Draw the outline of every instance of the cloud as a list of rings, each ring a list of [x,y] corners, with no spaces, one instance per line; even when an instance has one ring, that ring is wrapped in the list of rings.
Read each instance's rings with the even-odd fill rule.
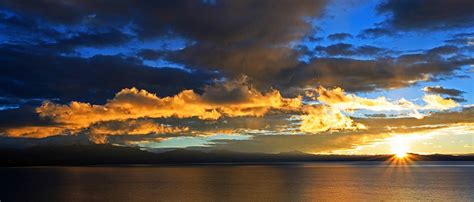
[[[453,100],[451,99],[446,99],[438,95],[425,95],[423,98],[423,100],[428,104],[423,108],[427,109],[431,109],[444,110],[452,108],[459,106],[460,105]]]
[[[161,51],[154,50],[150,49],[142,49],[136,54],[141,58],[142,58],[146,60],[157,60],[163,58],[165,54],[165,52]]]
[[[40,1],[35,4],[15,1],[5,1],[0,4],[3,8],[20,16],[35,17],[46,24],[50,23],[63,25],[69,32],[73,32],[75,26],[86,26],[88,35],[96,33],[104,29],[123,30],[122,33],[129,33],[140,40],[154,39],[168,36],[179,37],[189,41],[191,45],[180,51],[172,51],[165,59],[180,63],[193,68],[218,70],[231,77],[245,74],[254,77],[260,76],[272,69],[294,67],[298,62],[297,56],[291,48],[286,48],[290,42],[300,39],[312,31],[312,25],[308,19],[319,17],[326,4],[326,0],[305,0],[296,2],[289,0],[221,0],[213,3],[204,1],[192,0],[137,2],[128,0],[115,3],[113,7],[109,6],[107,2],[93,2],[85,3],[79,0],[74,0],[67,3],[44,1]],[[78,42],[101,41],[92,36],[84,36],[82,40],[77,39],[73,36],[64,43],[69,44]],[[62,39],[53,38],[54,42]],[[112,39],[121,37],[108,37]]]
[[[387,138],[393,137],[400,134],[412,134],[429,132],[445,128],[455,127],[459,125],[474,123],[474,108],[465,108],[461,111],[449,112],[440,112],[434,113],[422,119],[418,119],[410,117],[398,118],[359,118],[355,120],[368,127],[366,130],[347,130],[323,132],[318,135],[307,134],[293,135],[272,135],[266,134],[256,135],[252,138],[248,140],[221,140],[215,141],[214,148],[239,151],[258,152],[269,152],[273,153],[295,151],[322,153],[329,153],[341,150],[353,149],[362,145],[369,145]]]
[[[110,47],[115,45],[119,45],[123,44],[132,40],[132,36],[126,34],[116,29],[109,29],[111,30],[92,32],[79,32],[71,35],[73,36],[60,38],[56,38],[56,40],[52,42],[44,42],[38,46],[50,51],[65,52],[74,52],[77,48],[82,47]]]
[[[340,86],[351,92],[398,88],[412,85],[418,82],[451,76],[466,63],[467,58],[438,58],[439,51],[450,51],[447,47],[434,53],[423,53],[423,61],[407,62],[390,54],[389,50],[374,46],[355,46],[351,44],[335,44],[325,47],[321,46],[316,49],[321,54],[311,56],[307,62],[301,62],[302,52],[291,46],[295,42],[308,38],[317,31],[312,20],[322,15],[328,2],[307,0],[295,2],[289,0],[267,1],[250,0],[238,1],[224,0],[212,2],[189,0],[144,2],[122,1],[111,8],[106,2],[85,2],[73,0],[66,4],[58,2],[40,1],[36,5],[15,1],[4,1],[0,5],[15,18],[35,19],[35,26],[23,26],[28,32],[33,33],[33,27],[45,27],[50,31],[57,32],[48,38],[46,33],[40,36],[31,36],[36,40],[25,40],[21,43],[12,47],[3,47],[12,57],[14,61],[0,61],[7,65],[8,70],[0,84],[11,86],[5,93],[12,97],[21,97],[60,98],[62,102],[77,101],[101,103],[119,90],[133,86],[163,95],[171,95],[186,89],[192,89],[199,93],[205,85],[210,84],[216,78],[234,79],[246,74],[256,89],[263,91],[276,87],[284,96],[292,96],[299,93],[302,88],[320,85],[329,86]],[[97,56],[90,58],[64,57],[64,52],[75,50],[79,47],[101,47],[113,45],[122,48],[124,44],[166,39],[171,36],[182,39],[186,44],[174,50],[139,48],[135,51],[136,57],[116,56]],[[184,66],[189,71],[157,69],[143,64],[143,60],[152,60]],[[334,56],[372,56],[378,59],[366,60],[357,60],[349,58],[330,58]],[[330,38],[348,38],[348,33],[334,33]],[[41,78],[53,78],[59,85],[51,85]],[[20,69],[30,75],[19,75],[14,71]],[[410,66],[427,66],[413,71]],[[384,32],[380,29],[372,29],[371,33]],[[93,75],[105,75],[109,71],[110,75],[97,78]],[[89,76],[81,76],[84,72],[91,72]],[[62,72],[64,66],[73,67]],[[352,75],[346,75],[347,72],[356,72]],[[88,91],[83,90],[82,86],[87,86]],[[38,67],[45,67],[41,73]],[[21,89],[35,89],[28,92]],[[58,10],[67,10],[71,12],[62,12]],[[178,80],[172,78],[184,78]]]
[[[445,40],[446,43],[457,45],[472,46],[474,43],[474,33],[472,32],[470,33],[460,33],[456,34],[450,39]],[[472,52],[472,49],[471,50]]]
[[[4,136],[22,138],[53,138],[50,136],[85,136],[93,143],[114,143],[126,144],[143,140],[160,141],[168,137],[195,136],[221,134],[252,135],[251,139],[238,142],[227,140],[217,140],[211,144],[214,148],[235,149],[250,151],[263,151],[268,152],[297,150],[319,152],[348,148],[361,144],[368,144],[381,138],[389,137],[391,132],[410,132],[443,127],[443,124],[453,124],[470,122],[472,118],[466,118],[473,112],[466,108],[461,112],[435,113],[420,119],[394,117],[365,118],[349,116],[356,110],[382,111],[391,110],[399,111],[416,110],[445,110],[458,105],[454,102],[440,97],[425,96],[427,105],[419,106],[405,100],[390,101],[382,97],[371,99],[345,93],[341,88],[328,89],[321,86],[307,95],[320,103],[303,103],[301,97],[291,98],[284,98],[275,90],[264,93],[257,91],[243,78],[207,86],[201,95],[187,89],[173,96],[161,97],[143,90],[132,88],[123,90],[118,93],[104,105],[93,105],[88,103],[72,102],[67,105],[46,102],[36,109],[40,117],[49,120],[48,124],[11,127],[4,128],[1,132]],[[261,146],[272,142],[277,145]],[[270,113],[277,110],[283,113]],[[283,141],[289,143],[284,147]],[[229,96],[236,99],[228,99]],[[253,144],[262,147],[257,148]]]
[[[186,127],[173,127],[157,123],[154,121],[147,119],[131,119],[133,120],[119,121],[115,121],[101,122],[94,124],[87,128],[87,132],[88,136],[91,141],[97,144],[103,144],[107,143],[108,136],[123,135],[138,135],[161,134],[172,134],[187,131],[190,129]]]
[[[198,94],[191,90],[185,90],[174,96],[161,98],[144,90],[140,90],[133,88],[120,90],[114,98],[110,100],[104,105],[92,105],[88,103],[72,102],[68,105],[63,105],[46,102],[41,106],[37,108],[37,112],[43,117],[51,118],[57,122],[82,126],[95,122],[145,117],[156,118],[176,117],[180,118],[197,117],[201,119],[217,119],[222,116],[262,116],[271,109],[291,110],[299,107],[300,103],[299,98],[290,99],[282,97],[277,91],[273,91],[266,93],[261,93],[253,89],[248,89],[248,98],[235,103],[217,103],[208,101]]]
[[[412,110],[415,114],[419,114],[416,110],[424,109],[429,110],[445,110],[453,108],[459,106],[455,101],[450,99],[446,99],[438,95],[431,95],[433,94],[424,95],[423,98],[426,104],[424,106],[420,106],[409,101],[403,98],[396,101],[389,101],[384,97],[378,97],[373,99],[360,97],[353,94],[345,94],[344,90],[340,88],[328,89],[323,87],[319,87],[316,91],[318,92],[319,96],[317,100],[334,108],[347,111],[359,110],[361,109],[373,111],[401,111]]]
[[[456,96],[454,97],[460,96],[466,92],[457,89],[447,88],[446,88],[439,86],[431,86],[423,88],[424,91],[428,93],[440,94],[452,96]]]
[[[458,52],[459,48],[455,46],[451,45],[445,45],[443,46],[436,47],[434,48],[429,50],[428,52],[429,54],[440,55],[445,55],[454,54]]]
[[[0,46],[0,61],[2,65],[2,74],[0,74],[0,85],[4,87],[0,89],[1,96],[23,99],[59,99],[62,104],[73,100],[87,102],[102,103],[120,90],[131,86],[156,92],[163,96],[175,94],[184,89],[193,89],[199,92],[206,85],[212,83],[214,78],[219,77],[214,73],[199,71],[188,71],[169,67],[156,68],[145,65],[135,58],[120,56],[96,56],[89,58],[58,56],[49,52],[31,53],[35,48],[22,47]]]
[[[403,99],[393,102],[387,100],[383,97],[372,99],[364,98],[351,94],[347,94],[340,88],[328,89],[320,87],[314,91],[319,95],[316,99],[320,104],[303,104],[300,96],[293,98],[285,98],[275,89],[263,94],[248,84],[245,77],[240,80],[234,80],[216,84],[205,88],[204,93],[198,94],[191,90],[185,90],[173,96],[161,97],[143,90],[132,88],[123,89],[103,105],[97,105],[74,101],[67,105],[53,103],[49,101],[44,102],[41,106],[36,108],[36,112],[41,118],[51,121],[48,125],[7,128],[4,133],[8,136],[25,137],[36,137],[40,138],[62,134],[72,134],[87,130],[93,141],[101,142],[105,140],[102,136],[109,135],[126,134],[131,135],[157,133],[171,133],[183,131],[189,127],[174,128],[150,122],[134,121],[143,118],[154,119],[179,118],[177,119],[196,118],[203,120],[215,120],[225,117],[262,117],[272,111],[279,111],[287,113],[300,113],[299,118],[301,122],[299,128],[302,132],[313,133],[329,131],[366,129],[364,125],[353,121],[347,114],[357,110],[384,111],[412,111],[412,115],[418,118],[424,117],[416,110],[447,110],[459,105],[454,101],[434,95],[425,95],[424,99],[427,104],[424,106],[420,106]],[[46,132],[40,131],[44,127]]]
[[[377,38],[385,36],[395,36],[396,34],[397,33],[393,30],[386,28],[377,27],[375,28],[370,28],[362,30],[357,36],[360,38],[364,39],[371,38]]]
[[[446,88],[439,86],[430,86],[423,88],[423,91],[429,94],[434,94],[445,95],[444,98],[444,99],[448,99],[452,100],[456,102],[466,102],[466,100],[461,96],[466,92],[456,89]]]
[[[91,2],[85,3],[79,0],[74,0],[67,3],[46,1],[40,1],[35,4],[15,1],[3,1],[1,6],[21,15],[36,16],[50,22],[71,25],[87,22],[92,25],[114,24],[121,23],[125,24],[133,22],[139,35],[146,36],[154,36],[163,34],[171,28],[174,32],[197,40],[216,41],[225,41],[229,42],[243,40],[250,38],[258,38],[262,36],[267,39],[286,40],[302,33],[293,32],[309,25],[300,18],[307,16],[315,16],[325,5],[326,1],[314,1],[306,0],[296,3],[289,0],[268,1],[246,0],[239,1],[223,0],[210,3],[205,1],[187,0],[168,1],[164,0],[149,2],[137,2],[129,0],[116,2],[112,8],[108,2]],[[287,14],[282,16],[283,11]],[[251,24],[247,22],[254,20]]]
[[[328,35],[328,39],[333,41],[344,40],[350,38],[352,38],[352,35],[348,33],[336,33]]]
[[[240,81],[229,81],[229,82],[206,87],[206,91],[201,95],[191,90],[185,90],[173,96],[160,98],[155,94],[133,88],[126,88],[117,93],[113,99],[108,100],[106,104],[100,105],[74,101],[67,105],[59,104],[47,101],[35,110],[41,118],[46,119],[52,122],[49,126],[41,127],[34,126],[20,127],[5,130],[6,136],[42,138],[55,135],[77,133],[87,129],[93,141],[100,142],[105,141],[104,135],[129,134],[148,134],[152,132],[156,133],[160,132],[165,133],[183,131],[184,129],[166,127],[148,122],[138,122],[133,119],[148,118],[198,118],[204,120],[215,120],[221,117],[230,117],[251,116],[262,117],[271,110],[292,111],[300,110],[301,98],[283,98],[278,91],[274,90],[264,93],[258,91],[247,84],[241,85]],[[236,98],[231,100],[224,100],[230,96]],[[41,131],[42,127],[46,130]]]
[[[305,107],[302,112],[306,113],[300,117],[302,120],[300,128],[301,132],[312,133],[317,133],[329,131],[350,130],[355,130],[366,129],[366,127],[362,124],[354,122],[351,118],[343,114],[340,110],[336,108],[332,108],[331,106],[320,105],[318,106]]]
[[[418,50],[416,54],[399,52],[382,47],[341,43],[312,47],[311,42],[321,41],[316,19],[323,15],[328,1],[301,0],[297,2],[290,0],[228,0],[206,1],[193,0],[119,1],[110,6],[110,2],[85,2],[81,0],[59,1],[40,0],[34,3],[6,0],[0,2],[0,26],[8,31],[1,34],[0,55],[1,70],[0,79],[0,133],[4,136],[28,139],[82,138],[97,143],[113,142],[124,139],[160,141],[163,136],[188,136],[221,133],[252,134],[256,146],[249,145],[251,140],[242,141],[242,148],[259,149],[272,151],[302,148],[309,151],[324,151],[352,146],[388,136],[390,131],[417,130],[416,127],[428,127],[440,113],[432,111],[447,110],[456,107],[462,93],[451,89],[430,87],[423,99],[425,104],[417,104],[403,99],[391,101],[383,97],[365,98],[353,93],[401,88],[422,82],[455,77],[465,67],[474,63],[470,56],[472,33],[456,33],[445,45],[427,50]],[[357,36],[364,39],[398,35],[403,31],[426,29],[470,28],[473,21],[471,1],[394,1],[388,0],[378,6],[379,13],[388,15],[385,21],[362,31]],[[356,112],[379,112],[388,110],[397,114],[378,118],[375,123],[370,119],[358,117]],[[354,37],[352,33],[334,33],[327,36],[330,41],[341,41]],[[314,103],[297,96],[313,87]],[[144,64],[172,64],[183,68],[154,67]],[[421,119],[401,118],[407,114]],[[440,120],[438,124],[451,123],[450,120]],[[273,144],[264,149],[260,143]],[[314,146],[316,141],[327,144]],[[179,44],[174,43],[173,39],[179,39]],[[3,106],[15,108],[6,110]],[[286,149],[285,142],[290,144]]]
[[[325,54],[325,55],[334,56],[340,55],[341,56],[352,56],[356,55],[361,56],[377,56],[381,55],[392,52],[386,49],[368,45],[359,46],[355,47],[351,44],[341,43],[336,43],[338,44],[334,44],[327,46],[316,46],[314,51],[319,52]]]
[[[378,12],[389,15],[387,23],[399,29],[405,30],[420,29],[441,29],[461,27],[472,27],[474,20],[474,14],[473,10],[474,6],[474,2],[469,0],[454,0],[450,1],[438,0],[387,0],[378,6]]]
[[[323,87],[319,87],[316,91],[319,96],[315,99],[322,103],[322,105],[306,106],[303,110],[306,114],[301,116],[302,122],[300,128],[301,131],[311,133],[316,133],[328,131],[349,130],[354,130],[367,129],[367,127],[363,124],[356,122],[345,114],[356,110],[385,111],[411,111],[410,116],[420,119],[424,116],[417,111],[422,109],[431,110],[446,110],[459,106],[456,102],[450,99],[445,99],[437,95],[425,95],[422,99],[426,102],[426,106],[419,106],[404,99],[401,99],[395,102],[391,102],[382,96],[374,99],[364,98],[351,94],[345,94],[342,88],[327,89]],[[313,93],[309,93],[309,95],[314,95]]]
[[[184,64],[190,67],[207,70],[215,70],[220,72],[227,76],[238,78],[243,74],[253,78],[256,84],[267,85],[274,79],[276,74],[282,70],[292,68],[298,65],[298,54],[288,47],[269,47],[265,45],[260,45],[256,46],[252,45],[219,45],[204,43],[199,43],[179,51],[170,53],[167,59],[175,62]]]
[[[397,57],[388,57],[364,60],[348,58],[339,58],[317,57],[312,58],[306,63],[302,64],[295,68],[285,70],[280,73],[278,78],[279,84],[277,85],[281,90],[285,90],[285,87],[299,87],[304,88],[319,85],[330,87],[338,86],[350,92],[372,91],[380,89],[393,89],[400,88],[416,84],[425,81],[430,81],[455,75],[455,71],[460,70],[464,67],[474,63],[472,58],[459,55],[451,57],[441,57],[427,53],[421,53],[419,54],[403,54]]]
[[[33,138],[43,138],[51,136],[54,136],[63,133],[63,134],[66,132],[67,128],[60,127],[54,126],[25,126],[27,127],[22,127],[6,129],[4,132],[5,135],[11,137]]]
[[[384,97],[378,97],[374,99],[365,98],[359,97],[353,94],[346,94],[342,88],[327,89],[323,87],[320,87],[315,90],[318,92],[319,96],[317,99],[323,103],[331,106],[338,109],[343,110],[349,111],[361,109],[369,110],[374,111],[389,111],[414,110],[418,108],[415,104],[404,99],[401,99],[395,102],[390,102]]]

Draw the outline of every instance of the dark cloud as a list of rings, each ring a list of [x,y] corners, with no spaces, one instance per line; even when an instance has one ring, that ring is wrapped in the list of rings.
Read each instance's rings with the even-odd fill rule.
[[[429,93],[442,94],[452,96],[460,96],[466,92],[457,89],[447,88],[442,87],[438,86],[431,86],[433,87],[428,87],[424,88],[424,91]]]
[[[16,15],[9,13],[2,13],[1,8],[0,9],[0,27],[3,29],[9,31],[0,33],[1,38],[2,36],[2,41],[8,41],[12,43],[18,44],[25,43],[43,43],[46,41],[53,41],[57,38],[62,37],[62,33],[53,28],[49,25],[43,24],[35,18],[30,16],[22,16]]]
[[[474,43],[474,33],[459,33],[457,34],[456,34],[450,39],[445,40],[446,43],[457,45],[468,45]]]
[[[141,49],[137,54],[137,56],[143,59],[148,60],[157,60],[163,58],[166,53],[162,51],[149,49]]]
[[[350,56],[354,55],[365,56],[375,56],[380,55],[380,54],[389,52],[389,50],[373,46],[367,45],[359,46],[355,47],[351,44],[341,43],[337,43],[339,44],[334,44],[327,46],[316,46],[315,49],[316,52],[322,53],[326,55],[333,56]]]
[[[354,37],[350,34],[348,33],[335,33],[333,34],[328,35],[328,39],[331,40],[335,41],[339,40],[343,40]]]
[[[307,38],[309,39],[308,40],[311,42],[319,42],[323,40],[325,38],[321,37],[317,37],[311,36]]]
[[[436,47],[428,51],[429,54],[441,55],[445,55],[457,53],[459,49],[458,47],[451,45],[446,45],[444,46]]]
[[[174,94],[184,89],[199,89],[212,82],[216,75],[199,71],[190,72],[174,68],[155,68],[143,65],[138,59],[119,56],[95,56],[91,58],[83,58],[60,56],[48,54],[35,54],[21,51],[32,51],[28,49],[15,47],[2,47],[0,51],[1,72],[0,77],[1,95],[8,97],[27,99],[39,98],[48,99],[58,98],[60,102],[66,102],[74,100],[96,103],[102,103],[107,99],[112,97],[117,92],[124,88],[135,87],[163,95],[169,95]]]
[[[4,37],[2,42],[5,43],[30,45],[34,45],[47,51],[61,53],[74,51],[79,47],[96,47],[117,46],[129,42],[134,37],[130,34],[127,34],[120,29],[106,26],[98,28],[93,28],[86,26],[80,30],[74,27],[52,25],[41,21],[31,16],[20,16],[16,14],[4,14],[4,17],[0,16],[0,25],[9,31],[1,34],[0,35]]]
[[[59,24],[67,26],[84,26],[89,28],[88,34],[96,33],[103,25],[108,29],[113,28],[117,30],[127,28],[140,39],[146,40],[162,36],[171,35],[192,41],[191,45],[179,51],[172,51],[163,58],[173,62],[177,62],[193,68],[209,70],[216,70],[231,77],[239,76],[245,74],[262,81],[272,79],[271,73],[296,66],[298,62],[298,54],[287,46],[292,41],[301,39],[312,31],[313,25],[307,20],[319,16],[326,4],[326,0],[305,0],[296,2],[289,0],[244,0],[240,1],[228,0],[209,2],[194,0],[161,1],[146,2],[126,1],[114,2],[112,7],[108,2],[85,2],[78,0],[64,2],[42,1],[32,4],[27,2],[9,1],[4,1],[0,5],[9,10],[21,16],[33,16],[53,24]],[[82,36],[81,39],[70,38],[65,44],[75,44],[79,42],[85,46],[91,46],[90,41],[97,42],[106,42],[94,39],[101,36]],[[145,59],[158,58],[149,51],[140,53],[139,56]],[[118,42],[123,38],[115,32],[109,43]]]
[[[361,60],[346,58],[314,58],[307,63],[301,65],[297,68],[282,72],[278,80],[282,82],[280,87],[291,86],[313,86],[319,84],[325,86],[338,86],[351,92],[358,91],[371,91],[379,89],[389,89],[405,87],[415,84],[420,81],[436,80],[436,79],[454,75],[454,71],[459,70],[464,66],[472,64],[474,59],[467,57],[453,57],[445,59],[441,57],[434,56],[430,54],[425,53],[423,54],[410,54],[402,55],[396,58],[380,58],[369,60]]]
[[[47,126],[53,124],[53,122],[49,120],[45,119],[40,119],[35,110],[35,107],[26,105],[20,108],[7,110],[0,110],[0,129],[2,128],[11,127],[34,126]]]
[[[432,50],[430,59],[427,54],[417,55],[406,55],[396,59],[384,58],[389,51],[375,46],[357,46],[341,43],[328,46],[318,46],[315,50],[324,56],[374,56],[380,59],[363,61],[351,59],[313,58],[307,65],[298,59],[308,51],[296,50],[288,46],[290,42],[307,37],[313,27],[305,18],[319,16],[326,5],[325,1],[303,1],[296,3],[288,0],[270,1],[247,0],[243,1],[217,1],[213,3],[191,0],[138,2],[124,1],[117,2],[112,8],[103,2],[91,2],[71,1],[67,4],[47,1],[36,4],[14,1],[5,1],[1,5],[15,13],[20,17],[28,17],[37,16],[51,24],[57,23],[67,26],[84,26],[89,28],[84,32],[75,32],[71,35],[56,38],[51,42],[32,48],[43,52],[47,50],[56,54],[82,46],[87,47],[115,45],[127,42],[131,37],[150,38],[172,34],[193,42],[182,49],[166,51],[155,49],[138,50],[137,57],[146,60],[156,60],[161,59],[181,64],[190,69],[199,69],[205,71],[215,71],[227,77],[249,76],[249,80],[259,88],[268,88],[273,87],[284,88],[301,87],[317,79],[324,84],[338,85],[336,81],[343,81],[343,87],[348,86],[350,82],[358,82],[358,87],[350,87],[354,91],[360,89],[365,91],[377,89],[407,86],[413,82],[421,80],[428,75],[449,75],[467,62],[446,61],[437,57],[441,54],[454,54],[457,50],[453,45]],[[151,77],[144,80],[136,74],[134,81],[122,77],[121,84],[112,85],[105,81],[101,82],[95,81],[87,97],[106,90],[109,96],[127,85],[148,89],[152,92],[168,91],[162,84],[152,85]],[[122,66],[139,66],[146,69],[138,60],[121,57],[109,58],[102,56],[85,59],[70,58],[55,56],[61,59],[82,61],[87,60],[88,66],[107,59],[113,66],[104,61],[104,68],[114,72]],[[393,34],[393,31],[381,27],[364,30],[361,36],[377,36],[381,34]],[[38,89],[52,88],[48,97],[55,95],[63,99],[72,95],[62,95],[65,91],[54,86],[42,87],[40,83]],[[174,83],[166,86],[179,85],[194,88],[190,85],[200,86],[209,81],[197,82],[198,77],[189,80],[199,83],[185,84]],[[348,33],[336,33],[327,37],[336,40],[352,37]],[[18,83],[8,81],[13,90],[19,93],[20,80],[8,77]],[[427,62],[435,68],[420,67],[428,64],[418,64],[414,60]],[[196,74],[178,70],[172,70],[184,75]],[[125,33],[122,28],[128,25],[131,33]],[[51,66],[47,60],[42,60],[43,66]],[[348,69],[358,71],[346,75]],[[171,79],[158,77],[152,81]],[[64,12],[55,9],[69,9],[71,12]],[[62,51],[51,50],[47,47],[54,47]],[[415,67],[426,70],[412,71]],[[75,98],[85,100],[79,96],[85,94],[78,94]],[[8,92],[14,97],[20,94]],[[108,87],[99,87],[99,85],[109,85]],[[107,96],[98,96],[99,100]],[[99,25],[106,25],[101,30]],[[166,71],[162,69],[149,71]],[[188,81],[181,78],[179,82]],[[389,3],[379,8],[387,7]],[[74,84],[58,86],[70,86]]]
[[[239,76],[243,74],[250,76],[263,85],[268,81],[274,78],[275,74],[283,69],[292,68],[298,64],[298,53],[287,46],[291,41],[300,39],[311,31],[311,24],[303,18],[319,15],[325,3],[324,1],[303,1],[296,3],[292,1],[284,0],[280,1],[229,1],[217,2],[217,6],[220,10],[209,9],[206,13],[205,18],[196,16],[196,19],[204,20],[183,26],[183,32],[190,32],[185,30],[194,27],[199,30],[199,25],[204,23],[206,29],[198,33],[191,32],[185,35],[193,39],[199,39],[195,44],[184,49],[170,54],[168,59],[174,62],[181,63],[191,67],[218,71],[231,77]]]
[[[190,67],[208,70],[216,70],[228,76],[234,77],[238,77],[243,74],[249,76],[254,79],[253,81],[263,85],[271,84],[272,79],[274,79],[276,73],[277,73],[284,69],[292,68],[298,65],[298,53],[287,47],[272,47],[270,48],[262,46],[247,46],[231,45],[225,46],[200,43],[184,49],[180,51],[170,53],[169,59],[178,63],[183,63]]]
[[[444,0],[388,0],[378,6],[378,11],[383,14],[390,14],[386,23],[387,23],[399,29],[405,30],[418,29],[437,29],[461,27],[472,27],[474,24],[474,1],[470,0],[452,0],[448,1]]]
[[[325,46],[319,46],[315,47],[315,51],[317,52],[321,52],[328,55],[354,55],[353,46],[352,44],[340,43],[336,44],[335,44],[324,47]]]
[[[445,99],[449,99],[453,100],[457,102],[467,102],[467,100],[462,97],[445,97]]]
[[[366,39],[369,38],[378,38],[384,36],[392,36],[396,35],[396,32],[387,28],[383,28],[377,27],[379,28],[370,28],[362,30],[357,36],[360,38]]]
[[[390,50],[386,50],[386,49],[374,46],[368,45],[365,45],[357,47],[356,52],[361,55],[377,55],[383,53],[391,52]]]
[[[423,90],[428,93],[439,94],[448,96],[444,98],[455,100],[457,102],[463,102],[467,101],[461,96],[466,92],[456,89],[450,88],[446,88],[439,86],[428,86],[430,87],[425,87]]]
[[[116,29],[111,29],[113,30],[109,30],[101,32],[81,32],[74,34],[70,37],[66,38],[59,38],[55,41],[50,43],[45,43],[40,45],[42,48],[51,49],[58,52],[69,52],[73,51],[78,47],[103,47],[123,44],[131,40],[132,36],[126,34]]]
[[[250,0],[237,1],[229,0],[223,0],[212,3],[195,0],[181,0],[173,1],[161,0],[149,2],[139,2],[128,0],[117,2],[100,1],[86,2],[79,0],[68,1],[68,3],[44,0],[33,3],[18,1],[3,1],[0,5],[22,15],[37,16],[50,22],[64,24],[76,24],[85,23],[96,25],[125,23],[133,23],[141,36],[155,36],[163,34],[171,30],[176,33],[197,40],[220,42],[242,42],[252,39],[258,39],[276,42],[291,40],[302,35],[297,30],[306,29],[309,25],[301,18],[307,16],[314,16],[325,5],[325,1],[313,1],[307,0],[296,2],[289,0],[268,1]]]
[[[401,54],[397,52],[372,46],[354,46],[350,44],[341,43],[328,46],[317,46],[316,51],[324,55],[312,58],[308,63],[304,63],[295,68],[282,71],[278,80],[280,81],[279,86],[283,88],[290,86],[303,88],[307,86],[321,85],[326,86],[338,86],[352,92],[363,91],[371,91],[381,89],[389,89],[405,87],[424,81],[433,81],[456,75],[454,72],[474,62],[473,58],[462,54],[459,48],[449,45],[437,47],[414,54]],[[329,56],[375,56],[374,59],[361,60],[348,57],[327,57]],[[451,54],[455,55],[451,57],[445,57]]]

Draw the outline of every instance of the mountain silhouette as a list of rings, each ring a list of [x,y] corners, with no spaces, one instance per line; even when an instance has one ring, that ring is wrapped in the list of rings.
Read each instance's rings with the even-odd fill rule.
[[[47,146],[32,147],[24,149],[0,149],[0,166],[44,166],[89,165],[112,165],[157,164],[191,164],[214,163],[280,163],[345,161],[387,161],[395,157],[392,155],[319,155],[304,153],[299,151],[276,153],[278,154],[258,153],[249,153],[221,150],[217,150],[205,152],[196,150],[178,149],[156,153],[151,152],[132,147],[128,147],[108,145],[70,145],[66,146]],[[416,161],[474,161],[474,154],[460,155],[447,155],[439,154],[427,155],[409,154],[410,159]]]

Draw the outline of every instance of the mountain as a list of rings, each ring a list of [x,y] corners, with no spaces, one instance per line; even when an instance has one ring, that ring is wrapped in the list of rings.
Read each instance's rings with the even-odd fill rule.
[[[392,155],[317,155],[309,154],[297,151],[274,154],[260,153],[249,153],[219,150],[206,152],[194,150],[180,149],[165,151],[161,153],[154,153],[137,148],[106,145],[69,145],[67,146],[52,146],[32,147],[24,149],[0,149],[0,166],[53,166],[96,165],[121,165],[144,164],[188,164],[211,163],[276,163],[291,162],[344,161],[386,161],[394,157]],[[427,155],[409,154],[409,158],[413,160],[428,161],[474,161],[474,155],[462,155],[458,156],[437,154],[433,155]]]

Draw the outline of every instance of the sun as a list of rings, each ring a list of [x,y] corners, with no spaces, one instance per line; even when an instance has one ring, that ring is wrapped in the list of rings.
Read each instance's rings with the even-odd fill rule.
[[[395,157],[401,159],[401,158],[405,158],[407,156],[408,148],[407,146],[399,145],[393,145],[391,149],[392,151],[395,155]]]
[[[396,158],[400,158],[398,159],[405,158],[407,155],[407,153],[402,151],[395,153]]]
[[[406,142],[399,139],[396,140],[391,142],[391,150],[394,155],[395,153],[395,157],[399,159],[402,159],[407,157],[407,155],[409,148]]]

